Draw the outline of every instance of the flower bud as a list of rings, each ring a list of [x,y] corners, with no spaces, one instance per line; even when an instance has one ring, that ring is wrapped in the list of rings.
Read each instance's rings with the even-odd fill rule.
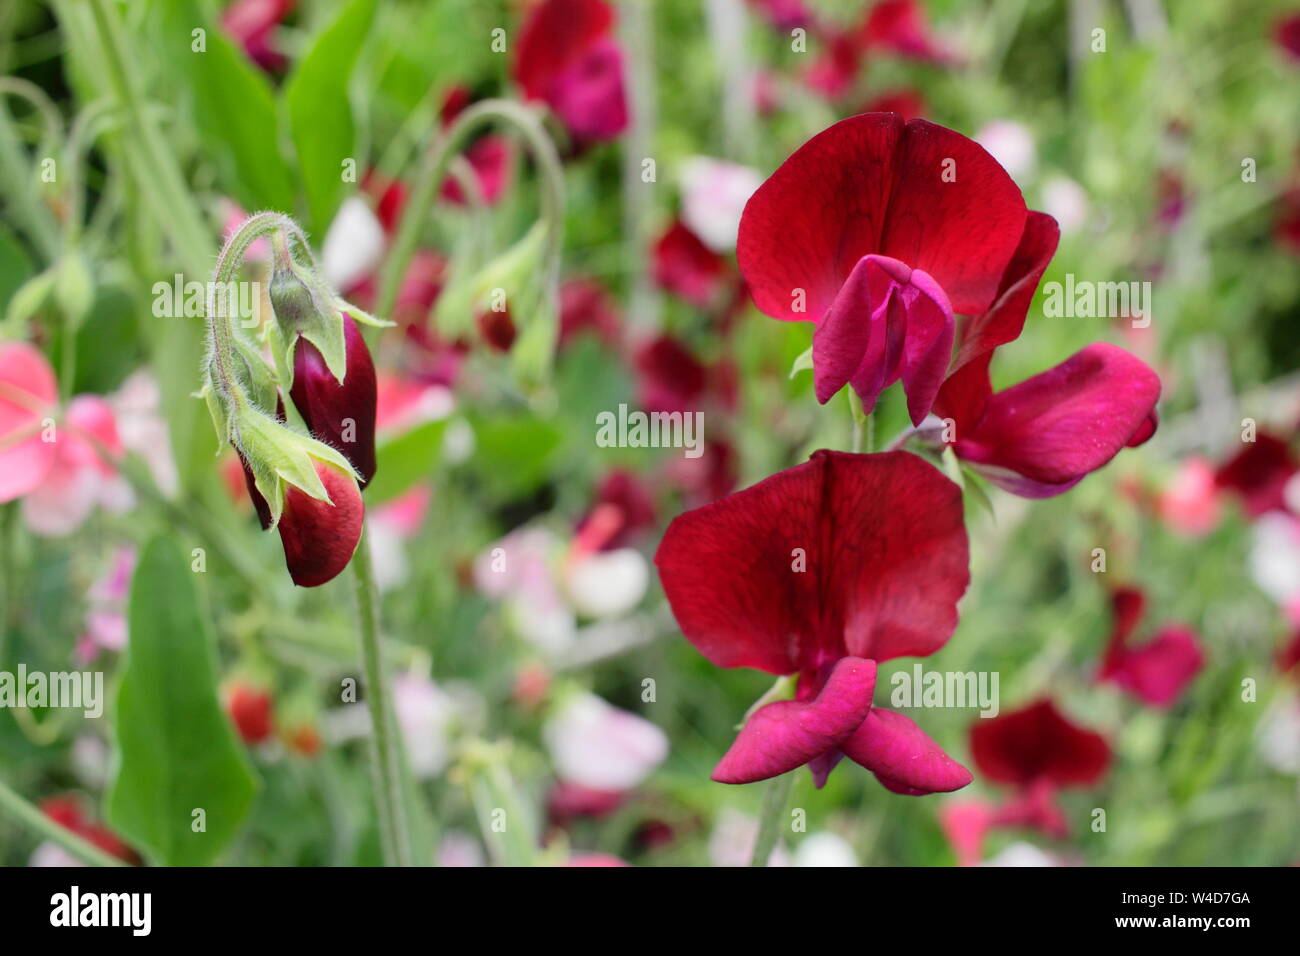
[[[313,436],[341,451],[359,474],[363,489],[376,471],[375,433],[377,390],[373,361],[357,324],[349,314],[344,313],[346,371],[342,380],[336,379],[318,348],[306,338],[300,338],[295,346],[293,384],[290,394],[293,402]]]

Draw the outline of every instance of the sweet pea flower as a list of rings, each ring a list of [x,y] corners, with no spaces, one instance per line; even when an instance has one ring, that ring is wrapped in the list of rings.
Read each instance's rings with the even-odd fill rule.
[[[1032,134],[1028,128],[1022,124],[1011,120],[995,120],[982,127],[973,138],[1014,178],[1026,177],[1033,171],[1036,164],[1036,150]]]
[[[636,787],[663,762],[668,752],[668,738],[660,728],[640,716],[614,707],[596,695],[584,692],[569,696],[543,726],[542,735],[559,779],[595,791],[623,793]]]
[[[621,49],[614,40],[614,10],[605,0],[542,0],[528,11],[516,49],[513,75],[528,100],[545,102],[567,129],[576,146],[612,139],[622,132],[628,124],[628,109],[623,82],[623,61]]]
[[[1069,830],[1065,815],[1056,804],[1055,795],[1063,787],[1095,785],[1107,771],[1111,757],[1110,747],[1101,735],[1077,726],[1066,719],[1049,698],[1043,698],[1022,709],[991,718],[974,720],[970,729],[971,754],[978,769],[987,779],[1015,787],[1015,796],[996,813],[999,824],[1036,827],[1053,836],[1064,836]]]
[[[222,10],[221,27],[242,48],[249,59],[268,72],[280,71],[286,65],[287,59],[274,42],[274,33],[295,6],[295,0],[235,0]]]
[[[87,594],[88,604],[83,632],[76,645],[76,657],[80,663],[87,664],[102,650],[121,652],[126,646],[128,633],[126,606],[130,584],[136,561],[135,549],[128,547],[118,547],[104,573],[94,581]]]
[[[226,697],[226,709],[242,740],[249,745],[258,745],[270,739],[273,733],[272,699],[267,691],[243,682],[237,682],[230,687]]]
[[[931,35],[922,5],[915,0],[880,0],[870,8],[861,30],[863,46],[866,50],[881,49],[909,58],[937,63],[951,61],[951,55]]]
[[[387,242],[383,225],[376,214],[364,200],[355,195],[344,200],[327,230],[322,247],[322,272],[334,288],[351,289],[363,278],[375,270],[383,257]]]
[[[565,281],[560,287],[560,324],[557,345],[557,350],[562,350],[584,335],[591,335],[608,347],[614,347],[619,342],[621,323],[617,305],[606,289],[594,280],[575,276]]]
[[[46,817],[110,855],[130,864],[140,864],[140,857],[112,831],[97,822],[85,811],[82,798],[77,794],[70,793],[45,799],[40,804],[40,810]],[[43,843],[37,849],[31,861],[31,866],[80,866],[85,865],[53,843]]]
[[[708,157],[694,156],[683,161],[680,175],[682,191],[682,221],[703,243],[715,252],[726,253],[735,249],[739,225],[745,204],[761,184],[762,177],[750,167]]]
[[[683,635],[719,667],[749,667],[794,678],[794,699],[775,700],[754,710],[712,775],[717,782],[746,784],[808,765],[819,787],[844,755],[873,772],[887,789],[908,795],[954,790],[970,783],[970,773],[946,755],[908,716],[871,706],[878,663],[902,656],[929,656],[944,645],[957,623],[956,603],[968,585],[968,548],[959,489],[923,460],[904,451],[865,456],[820,450],[811,460],[672,521],[654,558],[669,602]]]
[[[1220,503],[1214,468],[1208,460],[1193,455],[1182,462],[1172,480],[1161,490],[1157,502],[1157,511],[1168,526],[1182,534],[1197,537],[1207,534],[1218,525],[1220,514]]]
[[[672,223],[656,242],[653,249],[653,275],[658,286],[703,310],[715,305],[723,291],[726,279],[726,264],[720,256],[703,243],[681,220]]]
[[[872,113],[845,119],[816,135],[793,154],[755,193],[746,207],[739,231],[738,260],[757,307],[781,321],[814,321],[813,358],[817,399],[823,403],[849,383],[870,412],[883,388],[902,379],[911,420],[918,425],[929,411],[946,373],[955,333],[955,314],[980,315],[992,306],[1027,227],[1027,211],[1018,187],[990,155],[974,141],[921,119],[905,121],[894,113]]]
[[[1259,516],[1251,527],[1251,546],[1248,563],[1255,584],[1280,607],[1294,615],[1300,607],[1300,521],[1290,514],[1279,511],[1272,511]]]
[[[1293,13],[1277,20],[1274,27],[1274,41],[1281,52],[1291,61],[1292,65],[1300,64],[1300,14]]]
[[[1112,595],[1114,627],[1096,679],[1109,681],[1136,696],[1151,707],[1168,708],[1204,666],[1204,653],[1194,631],[1184,624],[1164,625],[1150,640],[1139,646],[1130,646],[1129,641],[1143,615],[1146,602],[1144,593],[1134,588],[1119,588]]]
[[[1286,442],[1277,436],[1261,431],[1256,433],[1254,441],[1244,442],[1242,448],[1218,469],[1215,478],[1218,487],[1235,492],[1240,498],[1247,515],[1254,519],[1270,511],[1287,509],[1285,490],[1290,480],[1300,469]]]
[[[123,447],[112,408],[105,399],[94,395],[78,395],[60,412],[54,372],[42,353],[25,342],[0,343],[0,504],[21,498],[24,521],[34,533],[46,536],[64,536],[76,529],[97,505],[114,505],[122,500],[120,481],[109,459],[122,455]]]

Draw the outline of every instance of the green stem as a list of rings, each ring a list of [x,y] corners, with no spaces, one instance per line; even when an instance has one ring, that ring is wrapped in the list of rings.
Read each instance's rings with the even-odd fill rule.
[[[391,715],[378,623],[378,597],[370,559],[368,542],[363,531],[351,564],[355,578],[359,621],[359,639],[364,675],[364,690],[372,725],[371,740],[372,773],[382,849],[386,866],[411,866],[411,851],[401,785],[400,747]]]
[[[52,841],[81,861],[89,865],[110,867],[125,866],[124,862],[104,852],[47,817],[38,809],[0,780],[0,810],[7,812],[18,821],[37,833],[43,838]]]
[[[135,165],[134,174],[141,187],[141,195],[151,206],[155,218],[175,244],[187,269],[195,274],[203,274],[210,260],[212,244],[211,235],[190,195],[173,154],[144,108],[142,94],[130,66],[134,60],[116,12],[107,0],[90,0],[109,83],[126,119],[130,135],[124,139],[125,156]]]
[[[513,101],[490,99],[477,103],[465,110],[441,136],[426,156],[416,176],[413,189],[397,231],[392,250],[386,259],[380,275],[380,290],[376,314],[381,317],[389,317],[395,305],[402,280],[415,252],[424,223],[452,163],[473,132],[492,121],[503,121],[521,132],[542,177],[541,216],[547,227],[546,261],[548,294],[554,296],[558,291],[559,262],[563,236],[564,184],[562,165],[554,145],[537,116],[527,108]]]
[[[752,867],[762,867],[767,865],[770,856],[777,842],[784,823],[784,813],[794,781],[794,774],[790,772],[773,779],[767,785],[763,793],[760,811],[759,828],[750,863]]]

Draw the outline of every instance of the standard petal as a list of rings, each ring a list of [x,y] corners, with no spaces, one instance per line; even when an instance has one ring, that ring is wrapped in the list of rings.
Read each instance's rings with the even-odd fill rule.
[[[1148,419],[1160,394],[1160,380],[1146,364],[1120,348],[1106,343],[1093,343],[1054,368],[992,396],[973,434],[957,435],[956,453],[965,460],[1005,470],[1042,485],[1057,485],[1075,481],[1109,462]]]
[[[876,675],[875,661],[846,657],[838,661],[817,697],[809,701],[779,701],[765,705],[750,716],[729,750],[715,768],[711,778],[716,782],[738,784],[770,778],[797,768],[833,750],[859,727],[870,711]]]
[[[973,360],[1019,337],[1024,325],[1027,312],[1042,276],[1059,245],[1060,229],[1054,218],[1044,213],[1029,210],[1019,243],[1002,277],[997,298],[987,310],[966,320],[961,330],[960,343],[951,367],[955,373]]]
[[[813,669],[847,654],[880,661],[903,655],[928,656],[944,644],[957,624],[956,603],[968,584],[968,549],[959,489],[924,460],[903,451],[864,456],[820,450],[808,463],[780,472],[750,488],[677,517],[668,528],[655,558],[666,594],[684,635],[716,665],[753,667],[780,675]]]
[[[913,720],[898,712],[876,708],[870,712],[860,726],[840,747],[846,756],[875,773],[882,784],[895,793],[917,795],[958,790],[972,781],[970,772],[946,754]]]
[[[346,368],[343,383],[339,382],[328,369],[319,350],[305,338],[298,338],[294,355],[295,370],[291,398],[313,436],[339,450],[360,473],[363,487],[374,475],[376,468],[375,432],[376,426],[377,386],[373,360],[355,320],[344,313]]]

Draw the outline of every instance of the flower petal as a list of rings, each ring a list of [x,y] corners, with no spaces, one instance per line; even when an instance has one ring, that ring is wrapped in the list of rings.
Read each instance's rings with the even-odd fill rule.
[[[981,313],[992,301],[1025,226],[1026,209],[1018,188],[990,155],[975,142],[955,132],[918,119],[905,122],[894,113],[873,113],[845,119],[815,136],[784,162],[748,201],[739,229],[738,258],[756,304],[764,313],[783,320],[818,320],[831,305],[842,284],[864,254],[894,257],[929,274],[943,287],[956,313]],[[798,289],[804,291],[806,310],[797,311]]]
[[[327,501],[313,498],[292,484],[286,487],[284,509],[278,526],[288,569],[295,584],[302,587],[314,587],[325,583],[337,576],[349,563],[361,537],[364,508],[356,481],[352,476],[324,462],[316,461],[314,467],[331,499]]]
[[[57,398],[57,385],[52,368],[39,350],[24,342],[0,343],[0,503],[14,500],[37,487],[53,464],[57,450],[55,443],[43,441],[40,433],[42,418],[53,413]]]
[[[712,780],[722,783],[739,784],[770,778],[797,768],[835,748],[857,729],[870,712],[877,668],[874,661],[845,657],[838,661],[817,697],[809,701],[778,701],[763,706],[749,717],[731,747],[713,771]]]
[[[956,603],[969,582],[968,548],[959,489],[927,462],[905,451],[866,455],[819,451],[808,462],[772,476],[754,486],[677,517],[668,528],[655,559],[668,600],[684,635],[709,659],[721,667],[752,667],[781,675],[814,668],[846,654],[881,661],[904,655],[926,656],[944,645],[957,623]]]
[[[982,773],[994,781],[1025,786],[1044,781],[1057,785],[1086,785],[1098,782],[1110,763],[1110,748],[1101,735],[1071,723],[1056,708],[1050,699],[1044,698],[1022,709],[993,718],[977,720],[970,729],[971,756]]]
[[[1114,345],[1095,342],[1054,368],[992,396],[973,434],[957,432],[956,454],[973,463],[993,466],[989,478],[999,484],[998,468],[1042,485],[1058,485],[1076,481],[1110,461],[1146,423],[1160,394],[1160,381],[1154,372],[1140,360]]]
[[[875,773],[881,783],[894,792],[909,795],[917,795],[958,790],[972,781],[971,773],[950,757],[908,717],[895,711],[877,708],[872,710],[856,731],[840,745],[846,756]]]

